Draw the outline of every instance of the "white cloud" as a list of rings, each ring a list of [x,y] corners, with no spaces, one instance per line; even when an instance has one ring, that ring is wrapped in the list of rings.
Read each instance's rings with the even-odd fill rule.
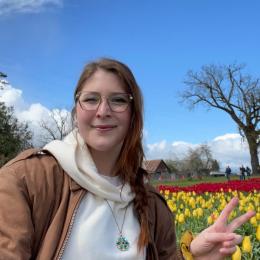
[[[33,124],[36,124],[42,120],[48,118],[49,114],[50,111],[47,108],[42,105],[38,103],[36,103],[31,105],[30,105],[28,109],[18,112],[17,113],[18,118],[21,120],[29,122]]]
[[[14,109],[14,113],[20,122],[27,122],[31,131],[33,132],[33,144],[36,146],[41,146],[42,144],[46,133],[40,125],[43,121],[52,129],[55,131],[55,123],[52,118],[52,117],[56,115],[60,112],[61,115],[64,116],[68,113],[68,120],[67,125],[71,124],[70,123],[70,112],[65,109],[56,109],[50,110],[41,104],[39,103],[35,103],[30,105],[25,102],[22,96],[22,90],[14,88],[8,84],[2,84],[0,81],[0,102],[4,102],[8,106],[12,106]],[[59,121],[59,118],[54,118],[58,121]]]
[[[61,7],[63,2],[63,0],[0,0],[0,15],[8,14],[13,13],[26,13],[39,12],[46,9],[46,8],[55,7]]]
[[[224,141],[233,140],[241,137],[239,136],[241,135],[232,133],[227,133],[227,134],[220,136],[219,136],[213,139],[215,140],[212,141]]]
[[[225,134],[225,135],[217,137],[210,143],[211,149],[212,147],[213,156],[221,162],[223,167],[227,165],[229,165],[234,168],[238,168],[241,164],[246,165],[250,165],[250,158],[248,146],[247,142],[242,140],[241,136],[238,134]]]
[[[0,101],[5,103],[8,106],[16,106],[17,110],[22,109],[23,109],[25,105],[24,101],[22,97],[22,91],[19,89],[13,88],[9,85],[7,81],[6,82],[5,84],[0,84]]]
[[[218,136],[211,141],[207,143],[210,147],[214,158],[218,160],[223,168],[227,165],[230,165],[236,172],[241,164],[246,165],[250,165],[250,159],[248,146],[247,141],[243,142],[240,135],[235,133],[231,133],[220,136]],[[189,149],[193,149],[199,146],[199,144],[188,143],[183,141],[177,141],[169,143],[164,140],[162,141],[145,145],[146,157],[148,159],[180,159],[184,157],[187,153]]]
[[[147,145],[149,150],[153,151],[158,150],[163,151],[161,150],[165,150],[166,146],[166,140],[164,140],[158,143],[150,144]]]
[[[197,145],[199,144],[193,144],[182,141],[176,141],[171,144],[172,153],[176,158],[180,158],[184,156],[185,156],[190,149],[194,149],[199,146]]]
[[[162,141],[151,144],[148,144],[144,145],[144,148],[147,159],[153,159],[164,158],[168,158],[172,157],[172,151],[171,146],[166,140],[162,140]]]

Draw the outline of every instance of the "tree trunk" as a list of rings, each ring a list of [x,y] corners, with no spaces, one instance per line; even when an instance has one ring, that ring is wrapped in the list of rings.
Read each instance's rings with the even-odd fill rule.
[[[260,176],[260,168],[259,163],[258,152],[257,141],[251,133],[245,133],[246,138],[248,142],[250,154],[251,156],[251,160],[252,174],[259,174]]]

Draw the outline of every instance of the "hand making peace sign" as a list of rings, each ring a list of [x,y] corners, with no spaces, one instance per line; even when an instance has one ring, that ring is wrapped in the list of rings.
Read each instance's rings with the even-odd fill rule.
[[[218,218],[215,223],[197,235],[195,239],[191,242],[190,250],[195,259],[208,260],[219,260],[223,259],[227,256],[235,252],[236,248],[236,245],[241,243],[243,237],[233,232],[236,230],[236,229],[246,222],[255,215],[256,212],[250,211],[236,218],[230,223],[228,223],[228,218],[234,208],[238,205],[239,199],[235,197],[231,200],[223,210]]]

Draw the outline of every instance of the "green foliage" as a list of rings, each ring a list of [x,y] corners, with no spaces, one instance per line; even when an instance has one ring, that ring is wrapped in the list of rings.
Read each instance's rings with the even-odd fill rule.
[[[6,107],[4,103],[0,102],[0,167],[9,160],[16,156],[18,153],[27,148],[32,147],[31,141],[32,137],[32,133],[28,128],[28,124],[18,122],[17,118],[14,115],[12,107]]]

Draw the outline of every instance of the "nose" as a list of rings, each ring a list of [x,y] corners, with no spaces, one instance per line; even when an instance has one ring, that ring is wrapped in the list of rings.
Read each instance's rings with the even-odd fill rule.
[[[97,116],[100,117],[106,117],[111,115],[111,111],[110,107],[108,103],[108,100],[104,98],[102,98],[98,107],[97,112]]]

